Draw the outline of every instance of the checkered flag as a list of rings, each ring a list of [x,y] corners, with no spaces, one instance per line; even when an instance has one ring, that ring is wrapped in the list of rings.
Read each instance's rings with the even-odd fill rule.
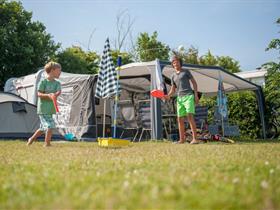
[[[117,73],[114,66],[110,50],[109,38],[107,38],[105,44],[103,53],[100,65],[100,69],[98,73],[98,77],[96,91],[95,96],[99,98],[108,98],[115,95],[117,92]]]

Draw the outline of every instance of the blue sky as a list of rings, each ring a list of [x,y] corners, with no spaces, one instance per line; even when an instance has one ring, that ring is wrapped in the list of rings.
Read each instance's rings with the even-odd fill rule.
[[[86,50],[90,35],[95,29],[91,42],[90,49],[100,53],[103,49],[106,37],[110,36],[111,46],[117,35],[116,24],[116,16],[120,11],[127,10],[130,16],[135,19],[133,27],[133,35],[135,39],[140,32],[147,32],[151,35],[153,31],[158,31],[158,40],[168,45],[172,48],[176,48],[182,44],[186,49],[192,45],[199,49],[199,54],[203,55],[210,49],[214,55],[224,55],[231,56],[240,63],[242,70],[252,70],[269,61],[276,61],[280,55],[275,51],[264,51],[268,44],[273,38],[279,38],[280,27],[274,23],[280,16],[280,0],[173,0],[175,1],[167,0],[117,0],[113,1],[105,0],[101,1],[87,0],[23,0],[22,3],[25,9],[33,12],[33,20],[37,20],[43,23],[46,27],[47,32],[51,34],[56,42],[62,43],[62,47],[65,48],[75,45],[80,45]]]

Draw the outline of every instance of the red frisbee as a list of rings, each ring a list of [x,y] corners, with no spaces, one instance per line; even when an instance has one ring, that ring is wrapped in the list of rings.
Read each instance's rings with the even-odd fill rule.
[[[150,92],[151,96],[158,98],[163,98],[165,95],[163,91],[161,90],[153,90]]]

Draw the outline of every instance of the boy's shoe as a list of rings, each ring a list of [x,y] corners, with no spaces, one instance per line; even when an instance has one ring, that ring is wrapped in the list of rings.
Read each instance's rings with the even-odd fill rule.
[[[25,145],[29,146],[35,141],[31,138],[29,138],[27,144]]]
[[[173,144],[184,144],[186,142],[179,141],[175,141],[177,142],[173,142]]]

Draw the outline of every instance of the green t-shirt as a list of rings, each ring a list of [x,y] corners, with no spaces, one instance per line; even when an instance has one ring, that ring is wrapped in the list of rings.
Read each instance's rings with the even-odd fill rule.
[[[54,93],[61,90],[61,86],[59,81],[55,80],[51,81],[47,79],[45,79],[40,81],[38,87],[38,91],[46,94],[53,93]],[[38,96],[37,113],[40,114],[55,114],[56,112],[54,105],[52,100],[48,99],[43,99],[39,97]]]

